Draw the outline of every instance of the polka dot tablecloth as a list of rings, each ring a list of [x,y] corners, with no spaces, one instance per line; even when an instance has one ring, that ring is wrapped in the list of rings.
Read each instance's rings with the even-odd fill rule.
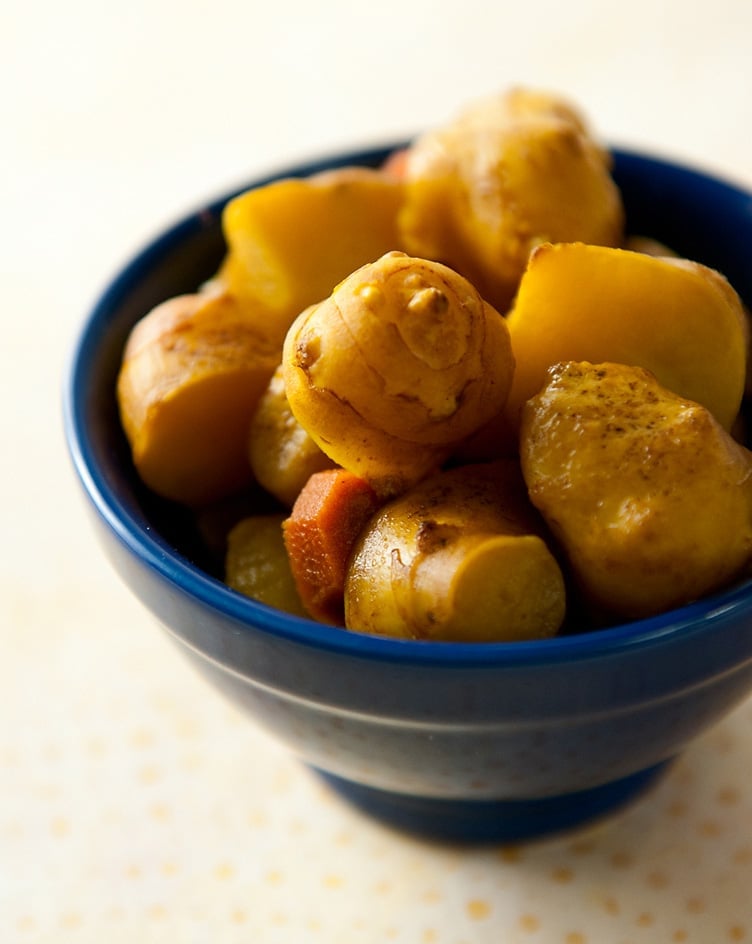
[[[111,942],[403,942],[407,944],[638,944],[642,942],[717,944],[752,941],[752,701],[746,703],[686,752],[659,785],[618,815],[583,831],[527,845],[476,847],[438,845],[401,835],[355,811],[198,678],[163,631],[158,629],[106,572],[92,576],[117,604],[118,618],[108,627],[86,620],[80,600],[61,589],[57,610],[65,615],[40,660],[36,638],[13,639],[15,662],[29,669],[4,683],[2,716],[17,719],[0,737],[0,941]],[[40,695],[52,689],[66,694],[53,706]]]

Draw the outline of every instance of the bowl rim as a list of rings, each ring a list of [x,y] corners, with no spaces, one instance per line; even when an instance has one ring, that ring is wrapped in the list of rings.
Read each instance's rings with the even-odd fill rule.
[[[199,568],[123,503],[98,465],[85,418],[90,367],[99,340],[105,336],[109,315],[150,267],[208,220],[216,220],[226,202],[246,190],[289,176],[301,176],[354,163],[373,166],[405,141],[364,148],[337,152],[305,162],[296,163],[232,189],[175,220],[137,250],[106,285],[82,323],[67,358],[62,397],[64,433],[69,455],[79,482],[98,516],[126,550],[159,578],[208,609],[231,621],[241,633],[260,631],[291,643],[370,660],[457,668],[475,666],[493,667],[572,663],[613,656],[640,647],[661,646],[675,639],[708,633],[735,614],[752,609],[752,577],[689,604],[658,615],[587,632],[516,642],[452,642],[393,638],[351,631],[282,612],[241,594]],[[752,201],[752,195],[734,183],[695,167],[641,151],[617,147],[610,148],[615,160],[649,167],[662,174],[676,173],[691,177],[697,185],[717,187],[742,200]]]

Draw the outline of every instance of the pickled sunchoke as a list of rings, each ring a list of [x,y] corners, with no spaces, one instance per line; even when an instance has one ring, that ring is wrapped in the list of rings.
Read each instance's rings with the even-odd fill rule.
[[[352,555],[345,588],[345,620],[349,629],[407,638],[464,641],[506,641],[542,638],[556,634],[566,614],[566,592],[561,570],[541,534],[542,528],[526,494],[516,461],[463,466],[431,476],[383,507],[362,533]]]
[[[214,501],[251,484],[252,476],[247,454],[248,431],[255,407],[277,364],[278,354],[228,293],[202,293],[174,298],[156,307],[135,326],[126,345],[117,383],[121,421],[131,447],[134,464],[145,484],[163,497],[193,506]]]
[[[298,616],[308,616],[307,611],[300,598],[284,544],[282,527],[285,516],[281,514],[247,516],[233,526],[228,535],[225,562],[225,582],[232,588],[265,604]]]
[[[283,352],[283,374],[289,406],[301,425],[333,461],[368,480],[381,495],[396,494],[440,465],[455,446],[502,409],[511,384],[514,365],[505,321],[464,278],[443,265],[393,252],[361,268],[340,283],[328,299],[302,312],[287,334]]]
[[[398,220],[406,252],[445,262],[467,277],[489,302],[504,313],[510,304],[532,249],[542,242],[577,241],[615,246],[623,239],[624,213],[620,193],[610,174],[610,154],[594,140],[576,109],[558,97],[527,90],[516,90],[474,103],[447,125],[428,131],[409,146],[405,160],[405,201]]]
[[[635,366],[566,362],[551,369],[546,386],[524,405],[521,434],[521,465],[530,496],[563,548],[589,608],[606,619],[629,619],[653,615],[699,598],[740,576],[752,558],[752,453],[732,439],[706,408],[663,388],[650,372]]]
[[[310,477],[316,472],[333,467],[334,463],[317,445],[291,413],[285,390],[281,364],[275,371],[255,410],[250,427],[248,450],[249,461],[256,480],[267,492],[275,497],[284,505],[292,507],[299,493]]]

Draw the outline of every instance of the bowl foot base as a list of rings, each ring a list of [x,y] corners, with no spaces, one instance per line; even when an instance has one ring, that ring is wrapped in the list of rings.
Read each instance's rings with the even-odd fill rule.
[[[479,843],[524,841],[573,830],[614,812],[639,796],[659,779],[667,769],[667,761],[622,779],[580,792],[529,800],[473,800],[420,797],[395,793],[359,784],[320,770],[315,771],[337,792],[366,813],[401,831],[439,841]]]

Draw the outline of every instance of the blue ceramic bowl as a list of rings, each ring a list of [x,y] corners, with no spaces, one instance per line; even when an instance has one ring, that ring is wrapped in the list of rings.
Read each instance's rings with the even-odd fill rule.
[[[602,630],[530,643],[464,644],[405,641],[360,635],[287,615],[232,592],[207,568],[190,523],[178,509],[149,496],[136,478],[118,421],[114,391],[122,347],[131,326],[158,301],[193,288],[215,271],[224,251],[220,225],[221,209],[232,194],[188,216],[146,248],[111,284],[86,321],[74,351],[65,392],[65,425],[71,456],[86,495],[101,546],[124,581],[166,629],[200,672],[358,805],[393,825],[444,840],[517,840],[570,828],[610,811],[638,794],[696,737],[741,701],[752,687],[752,584],[746,583],[662,616]],[[642,154],[617,151],[614,171],[626,202],[630,231],[660,239],[684,255],[722,270],[747,302],[752,302],[752,196],[721,181]],[[285,169],[275,176],[302,175],[345,164],[377,165],[389,149],[339,155],[332,160]]]

